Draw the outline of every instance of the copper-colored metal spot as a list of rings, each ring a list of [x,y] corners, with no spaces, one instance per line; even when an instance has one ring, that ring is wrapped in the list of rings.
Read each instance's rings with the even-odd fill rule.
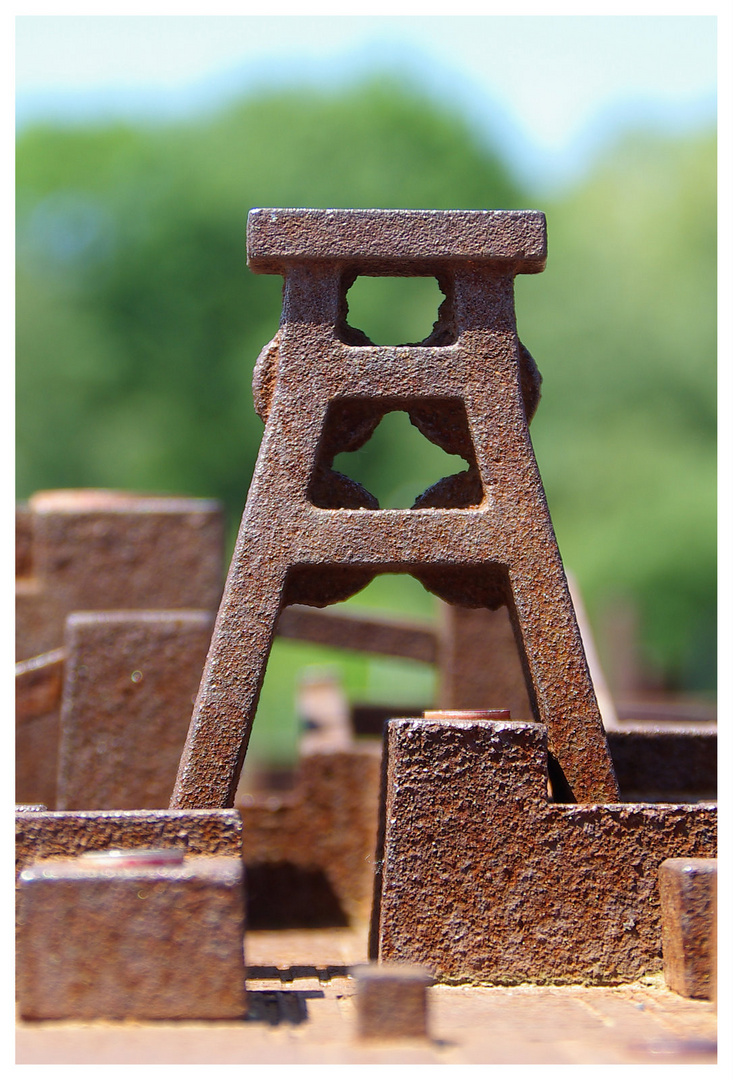
[[[425,710],[422,717],[427,720],[459,720],[511,720],[511,714],[509,709],[484,709],[480,710]]]

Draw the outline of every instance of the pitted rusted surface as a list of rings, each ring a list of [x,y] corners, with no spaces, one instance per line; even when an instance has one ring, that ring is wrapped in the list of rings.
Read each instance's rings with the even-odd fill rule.
[[[461,981],[618,983],[661,969],[661,923],[657,876],[659,864],[669,857],[708,857],[714,855],[717,815],[714,806],[622,804],[561,805],[547,802],[546,735],[543,726],[519,722],[454,723],[404,719],[388,724],[386,790],[381,847],[383,870],[378,882],[372,949],[385,961],[422,963],[442,979]]]
[[[248,262],[256,272],[283,273],[300,261],[347,262],[359,273],[395,274],[395,263],[408,277],[418,272],[435,274],[436,267],[450,269],[459,261],[482,265],[508,264],[510,272],[532,273],[544,270],[547,247],[544,214],[531,211],[339,210],[299,209],[259,209],[251,211],[248,224]]]
[[[213,615],[199,611],[150,611],[76,614],[69,617],[64,638],[68,657],[61,716],[56,809],[134,809],[167,808],[213,626]]]
[[[528,431],[539,388],[537,368],[516,334],[513,292],[514,275],[543,269],[545,258],[545,216],[535,211],[319,211],[257,210],[250,215],[248,235],[250,265],[255,271],[285,274],[283,316],[277,339],[265,349],[255,379],[258,402],[266,427],[173,796],[173,807],[232,805],[277,620],[283,605],[324,606],[350,597],[380,572],[408,572],[447,602],[475,608],[508,605],[525,667],[533,712],[547,726],[550,744],[576,800],[616,798],[618,789]],[[379,510],[372,495],[331,468],[337,452],[362,445],[385,412],[404,409],[426,437],[463,455],[468,471],[439,482],[409,510]],[[346,291],[358,274],[435,274],[446,297],[432,335],[417,346],[377,347],[347,324]]]
[[[20,516],[30,516],[30,555],[21,562],[24,574],[17,582],[16,657],[21,660],[60,647],[66,615],[74,611],[195,608],[215,611],[220,598],[223,573],[223,518],[220,504],[212,500],[140,496],[116,491],[64,490],[34,493]]]
[[[185,859],[180,865],[101,867],[86,859],[35,863],[21,873],[19,883],[18,995],[21,1015],[26,1019],[218,1019],[243,1017],[246,1002],[243,948],[244,924],[243,868],[240,858],[198,858]]]
[[[712,858],[668,858],[659,867],[659,884],[662,918],[662,937],[665,980],[669,988],[686,997],[711,999],[715,997],[716,943],[715,923],[717,908],[717,860]]]
[[[71,859],[86,852],[112,848],[141,847],[184,847],[189,855],[213,855],[242,856],[242,823],[240,815],[236,810],[205,811],[136,810],[132,811],[49,811],[17,812],[15,819],[16,870],[20,871],[32,862],[42,859]]]
[[[368,922],[372,896],[381,754],[379,745],[355,747],[348,751],[307,754],[301,758],[293,791],[286,796],[260,795],[246,796],[237,806],[242,815],[244,860],[247,867],[249,918],[254,927],[322,926],[351,924],[364,925]]]

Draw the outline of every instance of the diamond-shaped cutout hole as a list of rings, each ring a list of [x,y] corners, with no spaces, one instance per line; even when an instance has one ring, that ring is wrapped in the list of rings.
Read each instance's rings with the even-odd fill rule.
[[[333,461],[333,469],[355,480],[375,496],[381,509],[399,509],[411,507],[419,495],[441,478],[464,471],[466,463],[460,455],[447,453],[424,437],[411,422],[405,411],[393,411],[384,416],[370,439],[358,450],[338,454]]]

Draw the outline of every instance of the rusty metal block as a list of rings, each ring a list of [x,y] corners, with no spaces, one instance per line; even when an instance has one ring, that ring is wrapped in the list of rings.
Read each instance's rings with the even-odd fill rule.
[[[386,791],[377,856],[384,866],[377,878],[371,954],[386,962],[418,962],[446,981],[618,983],[661,969],[661,922],[657,888],[658,865],[669,856],[709,857],[715,853],[716,815],[714,806],[621,804],[570,805],[547,802],[547,740],[544,726],[525,722],[400,720],[387,724]]]
[[[202,611],[151,611],[77,614],[68,617],[65,635],[67,661],[61,717],[56,808],[60,810],[164,808],[168,806],[213,625],[213,615]]]
[[[248,922],[253,928],[368,924],[373,890],[374,854],[377,831],[381,754],[380,745],[365,745],[348,750],[305,754],[300,761],[293,790],[285,796],[249,795],[237,802],[243,820],[243,846],[248,882]]]
[[[357,982],[356,1001],[358,1038],[368,1040],[421,1039],[428,1038],[428,1007],[427,988],[434,982],[429,972],[416,965],[402,964],[359,965],[351,971]]]
[[[662,937],[665,981],[670,988],[684,997],[712,999],[715,995],[715,932],[717,877],[717,860],[712,858],[668,858],[659,867],[659,887],[662,917]]]
[[[66,615],[75,611],[147,609],[215,609],[220,598],[222,582],[223,524],[221,505],[213,500],[143,496],[111,491],[65,490],[35,493],[28,502],[29,524],[23,524],[24,535],[31,529],[30,557],[24,555],[20,563],[25,575],[17,583],[16,654],[20,660],[60,647]]]
[[[37,802],[54,808],[56,804],[56,777],[58,765],[59,717],[65,658],[65,649],[58,649],[17,664],[15,674],[16,704],[15,776],[16,800],[21,803]]]
[[[183,812],[166,810],[49,812],[22,810],[15,815],[15,832],[16,872],[38,860],[74,858],[87,852],[113,848],[145,847],[164,848],[185,848],[189,855],[242,856],[242,820],[237,810],[204,811],[200,810]]]
[[[64,1019],[222,1019],[243,1017],[246,1001],[244,955],[244,895],[242,862],[237,858],[180,858],[179,862],[101,861],[83,857],[68,861],[40,861],[22,871],[19,882],[19,1004],[22,1017],[29,1020]]]
[[[628,802],[689,801],[715,800],[717,793],[717,731],[712,727],[695,727],[673,722],[665,724],[646,721],[641,723],[622,722],[617,730],[608,732],[609,745],[623,798]]]
[[[257,361],[254,379],[255,407],[267,423],[171,804],[180,807],[232,805],[280,609],[293,604],[322,607],[353,596],[380,572],[408,572],[448,603],[477,608],[508,606],[524,665],[534,717],[547,725],[550,746],[576,799],[606,799],[618,797],[612,764],[528,430],[539,399],[540,372],[517,336],[513,296],[515,274],[543,270],[546,254],[544,214],[534,211],[254,210],[248,222],[249,265],[254,271],[284,274],[283,315],[279,331]],[[465,458],[467,470],[437,482],[407,510],[383,510],[365,488],[332,470],[335,455],[363,446],[386,413],[401,409],[430,441]],[[359,274],[435,275],[446,297],[432,335],[417,346],[378,347],[347,323],[347,291]]]

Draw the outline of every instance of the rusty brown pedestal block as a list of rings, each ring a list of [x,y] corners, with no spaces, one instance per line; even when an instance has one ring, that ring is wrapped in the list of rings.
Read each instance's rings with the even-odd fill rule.
[[[243,867],[240,858],[197,858],[185,859],[180,865],[120,868],[96,867],[91,860],[40,861],[22,871],[19,883],[19,1006],[23,1019],[222,1019],[243,1017],[245,1008]]]
[[[57,809],[130,809],[163,808],[168,806],[197,688],[211,636],[214,615],[201,611],[151,612],[78,613],[68,618],[65,639],[68,657],[61,714],[57,800]]]
[[[357,1036],[367,1040],[418,1039],[428,1037],[428,1011],[427,988],[434,982],[429,972],[417,965],[399,964],[373,965],[359,965],[351,971],[357,982],[356,1004],[357,1014]]]
[[[527,426],[539,402],[540,372],[517,335],[513,293],[516,274],[541,272],[546,262],[546,219],[538,211],[259,210],[249,213],[247,258],[252,271],[284,275],[283,314],[279,332],[257,361],[254,380],[255,405],[266,426],[172,800],[172,807],[230,806],[235,796],[278,615],[289,604],[323,607],[353,596],[381,572],[410,573],[445,602],[473,608],[509,607],[535,718],[547,724],[550,746],[576,799],[617,798],[616,782],[568,588]],[[385,414],[402,410],[429,440],[464,459],[468,469],[435,483],[409,510],[380,510],[373,494],[332,468],[336,455],[364,446]],[[358,275],[435,276],[446,298],[431,336],[419,344],[379,348],[347,322],[347,291]]]
[[[237,810],[205,811],[138,810],[134,811],[93,811],[65,812],[21,811],[16,813],[16,871],[40,859],[70,859],[87,852],[115,848],[145,847],[164,848],[185,848],[189,855],[242,856],[242,820]]]
[[[372,899],[381,753],[380,745],[365,745],[348,751],[303,755],[299,765],[294,790],[287,796],[247,796],[238,806],[243,818],[243,846],[248,882],[248,923],[254,927],[326,926],[368,923]]]
[[[713,806],[618,804],[564,805],[547,802],[547,744],[544,726],[523,722],[436,722],[406,719],[390,721],[387,728],[386,795],[378,857],[383,858],[372,937],[372,955],[386,961],[423,964],[439,978],[450,981],[615,983],[630,980],[661,969],[661,923],[656,874],[660,863],[670,856],[714,856],[717,812]]]
[[[659,870],[659,886],[662,915],[662,937],[665,981],[670,988],[685,997],[702,998],[715,998],[714,973],[716,966],[714,953],[716,936],[715,931],[717,880],[717,860],[710,858],[669,858],[664,861]]]
[[[66,615],[75,611],[147,609],[217,609],[223,580],[223,516],[220,504],[212,500],[145,496],[112,491],[65,490],[36,493],[18,515],[19,552],[16,588],[16,658],[23,660],[60,647]]]

